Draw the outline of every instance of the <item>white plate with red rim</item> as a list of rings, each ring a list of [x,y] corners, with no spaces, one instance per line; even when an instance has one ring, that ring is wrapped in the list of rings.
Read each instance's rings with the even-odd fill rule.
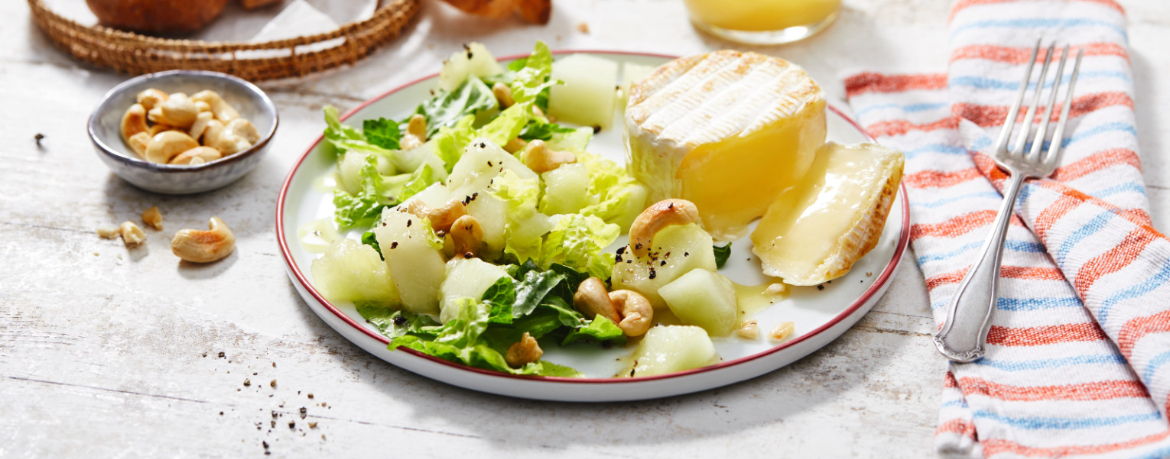
[[[710,366],[665,375],[642,377],[614,377],[623,367],[622,357],[633,353],[634,347],[603,349],[596,346],[578,345],[565,348],[546,345],[544,359],[581,370],[585,378],[518,376],[466,366],[405,349],[387,350],[388,340],[358,314],[352,304],[328,301],[314,286],[309,263],[320,255],[305,250],[298,238],[298,229],[311,222],[332,217],[332,191],[320,185],[336,168],[336,162],[324,153],[320,136],[291,170],[282,187],[276,209],[276,235],[291,281],[308,306],[338,333],[370,353],[398,367],[452,385],[485,392],[529,399],[596,402],[651,399],[710,389],[742,381],[779,369],[827,345],[851,327],[876,304],[889,286],[909,240],[909,209],[904,188],[898,193],[877,246],[854,265],[849,274],[818,287],[791,287],[788,296],[753,315],[764,332],[782,322],[795,322],[794,337],[780,343],[731,337],[712,339],[722,360]],[[437,87],[437,73],[406,84],[361,104],[341,117],[343,123],[360,128],[364,118],[404,119]],[[733,244],[731,259],[720,271],[741,285],[759,285],[768,282],[751,251],[751,241],[744,237]],[[828,106],[828,140],[843,143],[874,141],[840,109]],[[621,163],[626,161],[620,121],[612,129],[597,134],[588,149]],[[584,53],[623,63],[658,66],[674,57],[662,55],[605,51],[559,51],[556,55]],[[353,230],[344,236],[360,239],[361,230]],[[526,56],[502,57],[502,62]],[[625,243],[623,236],[611,249]]]

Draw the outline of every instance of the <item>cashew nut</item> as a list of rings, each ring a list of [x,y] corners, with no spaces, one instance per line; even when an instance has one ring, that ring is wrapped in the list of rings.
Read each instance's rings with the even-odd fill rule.
[[[138,104],[142,105],[145,110],[151,110],[168,99],[168,95],[164,92],[154,88],[150,88],[139,93],[136,99]]]
[[[167,99],[151,109],[148,113],[151,121],[156,123],[169,125],[184,129],[189,128],[195,120],[198,113],[198,110],[194,103],[183,93],[170,94]]]
[[[116,228],[102,227],[98,227],[96,231],[99,237],[103,239],[114,239],[120,237],[120,229]]]
[[[454,252],[459,255],[469,258],[479,253],[483,240],[483,231],[481,226],[477,219],[470,215],[463,215],[453,222],[450,228],[450,234],[454,248]]]
[[[212,119],[208,123],[206,127],[203,131],[201,139],[204,145],[211,146],[213,140],[219,137],[221,132],[225,126],[222,122],[216,119]]]
[[[228,256],[234,250],[235,238],[229,227],[219,217],[211,217],[209,224],[209,230],[203,231],[191,229],[183,229],[176,233],[171,244],[172,252],[181,259],[189,262],[202,263],[207,263],[219,260]]]
[[[518,137],[510,140],[503,146],[503,149],[509,153],[514,154],[519,151],[523,151],[528,144],[528,142]]]
[[[160,231],[163,229],[162,222],[162,216],[157,206],[153,206],[143,212],[142,217],[144,223],[156,230]]]
[[[165,131],[154,136],[148,144],[146,149],[145,158],[150,162],[164,164],[168,162],[174,157],[186,151],[199,147],[198,143],[185,133],[178,131]]]
[[[526,166],[533,171],[537,173],[542,173],[557,169],[562,165],[576,162],[576,157],[572,152],[555,151],[548,148],[544,141],[537,139],[528,143],[521,156]]]
[[[213,120],[213,115],[209,112],[200,112],[188,131],[188,134],[193,138],[197,140],[199,139],[207,128],[209,123]]]
[[[539,346],[537,341],[526,331],[519,341],[510,346],[505,355],[505,360],[508,365],[514,368],[519,368],[529,363],[537,361],[543,354],[542,350]]]
[[[162,132],[176,130],[174,131],[179,131],[176,127],[165,124],[155,124],[150,127],[148,132],[152,137]],[[158,110],[157,108],[154,110]]]
[[[136,134],[145,132],[149,129],[146,122],[146,111],[142,105],[138,104],[133,104],[126,111],[121,121],[121,133],[124,140],[129,144],[129,139]]]
[[[124,221],[119,227],[119,232],[125,245],[129,247],[138,245],[145,241],[145,235],[141,228],[131,221]]]
[[[501,82],[496,82],[492,87],[493,93],[498,102],[500,109],[505,109],[511,106],[515,103],[510,88]]]
[[[601,279],[596,277],[590,277],[581,283],[574,295],[574,307],[588,319],[592,319],[599,315],[608,319],[616,324],[620,322],[621,318]]]
[[[225,157],[248,149],[259,139],[259,135],[255,127],[247,119],[237,118],[229,123],[221,129],[216,129],[213,133],[211,121],[205,131],[205,143],[209,146],[219,150]]]
[[[736,335],[742,338],[753,340],[757,339],[759,335],[758,322],[754,319],[743,321],[735,331]]]
[[[411,200],[407,206],[407,212],[419,217],[428,219],[433,230],[441,235],[445,234],[451,230],[454,223],[463,216],[467,215],[466,206],[463,202],[457,199],[453,199],[442,207],[432,208],[427,206],[419,200]]]
[[[222,155],[219,151],[214,148],[208,147],[197,147],[186,151],[176,156],[169,161],[169,164],[178,165],[196,165],[220,159]],[[197,159],[199,162],[195,163]]]
[[[690,201],[679,199],[666,199],[652,205],[639,214],[632,224],[629,233],[629,246],[637,257],[646,256],[649,252],[655,235],[664,228],[674,225],[683,225],[698,222],[699,218],[697,207]]]
[[[617,290],[609,293],[608,298],[621,313],[622,319],[617,325],[627,336],[639,336],[645,334],[652,325],[653,309],[649,300],[639,293],[629,290]]]
[[[771,330],[768,335],[769,340],[777,342],[785,341],[793,335],[794,331],[794,322],[782,322]]]
[[[415,114],[410,119],[405,133],[400,140],[400,150],[410,150],[418,147],[425,143],[427,129],[426,118],[420,114]]]
[[[214,91],[209,90],[205,90],[192,95],[191,99],[195,101],[201,101],[208,104],[215,117],[222,122],[227,123],[237,118],[240,116],[236,109],[226,102],[221,95]]]
[[[127,143],[133,151],[141,157],[145,158],[146,149],[152,138],[151,134],[147,132],[140,132],[127,139]]]
[[[211,106],[206,102],[201,100],[194,102],[197,109],[200,113],[206,112],[211,113]]]

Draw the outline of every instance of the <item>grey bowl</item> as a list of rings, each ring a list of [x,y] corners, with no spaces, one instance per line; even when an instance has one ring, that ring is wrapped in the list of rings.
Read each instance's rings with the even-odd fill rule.
[[[88,133],[100,159],[118,176],[137,187],[162,194],[190,194],[221,188],[239,179],[256,167],[266,151],[278,125],[278,115],[274,104],[262,90],[245,80],[219,72],[176,70],[138,76],[120,84],[108,92],[89,118]],[[255,125],[262,138],[249,149],[221,159],[195,166],[157,164],[146,161],[130,150],[121,138],[120,124],[123,114],[136,100],[137,93],[149,88],[155,88],[168,93],[183,92],[190,95],[205,89],[217,91],[247,119]]]

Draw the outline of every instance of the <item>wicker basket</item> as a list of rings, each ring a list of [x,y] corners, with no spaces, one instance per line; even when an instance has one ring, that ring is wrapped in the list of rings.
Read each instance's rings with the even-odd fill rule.
[[[232,42],[211,42],[157,38],[100,26],[84,26],[58,15],[45,6],[42,0],[28,0],[35,22],[58,47],[87,62],[131,74],[139,74],[178,69],[210,70],[231,74],[252,81],[297,77],[356,62],[371,54],[377,47],[398,35],[420,10],[420,0],[382,0],[382,5],[366,20],[347,24],[329,33],[258,43]],[[256,50],[280,52],[280,56],[257,58],[237,58],[237,52]],[[305,47],[344,37],[343,43],[320,50],[306,52]]]

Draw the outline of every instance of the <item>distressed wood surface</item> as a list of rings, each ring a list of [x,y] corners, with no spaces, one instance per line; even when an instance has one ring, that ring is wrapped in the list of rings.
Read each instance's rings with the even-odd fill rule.
[[[678,0],[558,0],[550,26],[536,27],[514,22],[491,23],[462,15],[428,0],[421,17],[403,36],[356,66],[299,81],[264,84],[281,112],[281,126],[268,155],[254,173],[226,189],[190,197],[164,197],[137,190],[109,173],[94,155],[84,127],[89,113],[107,90],[128,77],[81,65],[53,47],[32,23],[24,1],[0,3],[0,102],[0,397],[0,457],[253,457],[268,451],[278,457],[371,453],[379,457],[487,456],[644,457],[929,457],[944,365],[927,338],[932,325],[920,272],[908,256],[886,297],[858,325],[829,346],[788,367],[744,383],[691,395],[636,403],[606,404],[543,403],[492,396],[447,386],[392,367],[350,344],[322,323],[299,298],[284,271],[274,237],[273,216],[277,191],[288,169],[323,128],[320,110],[327,103],[345,109],[436,69],[443,58],[464,41],[480,40],[498,55],[526,52],[537,38],[559,49],[610,49],[686,54],[733,46],[695,32]],[[836,73],[848,68],[937,70],[946,62],[944,32],[948,2],[936,0],[846,0],[840,20],[823,34],[796,45],[755,49],[802,63],[821,81],[835,100],[843,93]],[[1159,0],[1127,1],[1141,145],[1156,227],[1165,230],[1170,201],[1163,148],[1170,95],[1155,75],[1170,75],[1170,56],[1160,47],[1170,39],[1170,6]],[[211,215],[219,215],[233,227],[239,242],[233,256],[208,266],[181,265],[168,249],[174,230],[205,225]],[[162,208],[166,231],[147,231],[147,244],[133,250],[95,236],[94,228],[134,219],[151,204]],[[38,132],[45,136],[39,148],[32,139]]]

